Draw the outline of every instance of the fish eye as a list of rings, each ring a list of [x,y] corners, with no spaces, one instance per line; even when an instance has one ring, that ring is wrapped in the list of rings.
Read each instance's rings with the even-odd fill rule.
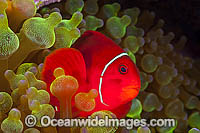
[[[128,67],[125,65],[120,65],[119,70],[120,73],[122,74],[126,74],[128,71]]]

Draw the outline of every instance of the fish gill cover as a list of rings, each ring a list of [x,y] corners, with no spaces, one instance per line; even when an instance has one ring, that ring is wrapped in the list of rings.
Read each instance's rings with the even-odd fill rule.
[[[69,0],[65,1],[57,0],[0,0],[0,121],[1,127],[0,132],[9,133],[33,132],[40,133],[75,132],[104,133],[111,132],[166,133],[187,133],[185,132],[194,133],[199,132],[200,126],[200,64],[199,59],[193,58],[185,52],[184,46],[188,44],[186,36],[182,36],[178,39],[173,32],[166,33],[165,21],[161,18],[157,19],[155,12],[147,10],[142,10],[136,7],[131,3],[132,8],[122,9],[122,5],[116,2],[95,0]],[[83,84],[84,75],[76,76],[77,73],[70,75],[65,75],[75,69],[67,67],[70,69],[58,67],[49,74],[54,76],[54,80],[48,83],[49,80],[43,81],[43,73],[45,66],[46,57],[56,53],[55,51],[61,48],[70,48],[73,44],[77,42],[83,33],[89,30],[98,31],[114,41],[119,46],[128,54],[130,58],[136,65],[139,71],[141,86],[138,96],[127,104],[123,104],[120,111],[106,110],[100,110],[96,111],[91,114],[92,119],[96,116],[103,118],[107,116],[110,118],[116,118],[118,113],[126,115],[125,118],[143,118],[147,119],[156,118],[175,118],[177,123],[176,127],[140,127],[129,130],[119,127],[84,127],[80,128],[76,127],[66,128],[46,127],[48,128],[41,127],[39,120],[34,128],[27,127],[25,123],[25,117],[30,114],[34,115],[37,119],[41,119],[42,116],[47,115],[51,118],[75,118],[78,112],[89,112],[98,107],[100,94],[97,88],[91,88],[87,85]],[[63,55],[58,61],[63,59],[63,62],[71,60],[74,64],[74,59],[78,59],[79,63],[74,66],[86,63],[86,67],[90,62],[84,62],[84,55],[80,58],[81,53],[70,56]],[[52,102],[52,96],[55,96],[60,105],[59,112]],[[89,51],[95,55],[104,47],[103,45],[93,51]],[[126,73],[127,65],[120,67],[120,73]],[[108,99],[113,97],[117,93],[111,91],[109,96],[103,98]],[[109,55],[113,52],[112,49],[105,49],[105,55]],[[79,88],[88,89],[81,92]],[[89,74],[95,78],[95,73]],[[153,0],[148,3],[156,3]],[[121,101],[125,99],[123,95]],[[95,57],[89,55],[87,57]],[[122,102],[116,101],[118,104]],[[88,41],[83,39],[81,41]],[[81,69],[82,72],[86,70]]]

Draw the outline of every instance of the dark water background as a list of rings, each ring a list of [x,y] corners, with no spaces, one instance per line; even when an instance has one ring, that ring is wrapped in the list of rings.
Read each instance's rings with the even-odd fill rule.
[[[146,10],[147,9],[156,13],[156,19],[161,18],[166,21],[165,22],[164,31],[169,32],[171,31],[175,33],[176,37],[178,38],[182,35],[186,35],[188,38],[188,42],[185,49],[184,54],[192,56],[194,58],[199,58],[200,56],[200,0],[112,0],[108,3],[118,2],[121,6],[124,9],[134,7],[138,7],[142,10]]]

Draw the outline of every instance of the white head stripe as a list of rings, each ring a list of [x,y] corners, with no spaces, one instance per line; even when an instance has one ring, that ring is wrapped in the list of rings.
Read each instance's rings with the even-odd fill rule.
[[[99,91],[100,99],[101,103],[107,106],[110,106],[106,104],[103,102],[102,92],[101,94],[101,89],[103,77],[104,74],[109,65],[113,63],[114,61],[123,56],[128,56],[128,54],[126,53],[122,53],[113,58],[110,62],[106,64],[101,74],[99,85]]]
[[[58,111],[57,105],[56,107],[55,105],[55,110]]]

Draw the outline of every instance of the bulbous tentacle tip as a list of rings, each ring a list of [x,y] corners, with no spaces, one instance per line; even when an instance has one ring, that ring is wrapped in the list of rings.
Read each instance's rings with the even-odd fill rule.
[[[59,67],[60,68],[56,68],[54,71],[54,76],[57,78],[61,76],[65,75],[64,69]]]
[[[127,15],[124,15],[123,17],[122,15],[121,22],[124,26],[128,26],[131,22],[131,17]]]
[[[8,93],[4,92],[0,92],[0,113],[6,113],[12,108],[13,102],[12,98]]]
[[[54,70],[54,74],[56,77],[56,78],[52,83],[50,87],[51,93],[59,99],[62,98],[66,97],[66,95],[70,96],[70,97],[74,95],[77,90],[78,90],[79,86],[77,79],[71,76],[67,76],[63,74],[65,74],[63,69],[62,68],[58,68]]]
[[[47,23],[52,24],[50,25],[54,27],[61,22],[62,18],[61,14],[58,12],[54,12],[50,14],[48,18],[46,18]]]
[[[8,3],[7,0],[0,0],[0,13],[5,11],[8,7]]]
[[[188,133],[199,133],[200,131],[200,130],[196,128],[191,128],[193,129],[190,129]]]
[[[137,130],[138,133],[151,133],[151,130],[147,127],[139,127]]]
[[[29,128],[25,130],[24,133],[40,133],[40,131],[38,129],[34,128]]]
[[[19,40],[16,34],[9,28],[8,24],[8,20],[6,12],[7,4],[7,3],[0,2],[0,30],[1,28],[0,37],[0,59],[4,59],[7,58],[15,52],[16,52],[19,47]]]
[[[13,132],[17,133],[21,133],[23,130],[23,124],[21,120],[20,121],[21,115],[21,113],[18,109],[14,108],[9,112],[9,113],[7,118],[1,123],[1,130],[4,132],[9,133],[7,132],[11,133],[15,133]]]
[[[96,89],[92,89],[87,93],[78,93],[75,97],[75,104],[78,109],[82,111],[88,112],[93,110],[95,108],[96,104],[95,99],[98,95],[98,93]]]

